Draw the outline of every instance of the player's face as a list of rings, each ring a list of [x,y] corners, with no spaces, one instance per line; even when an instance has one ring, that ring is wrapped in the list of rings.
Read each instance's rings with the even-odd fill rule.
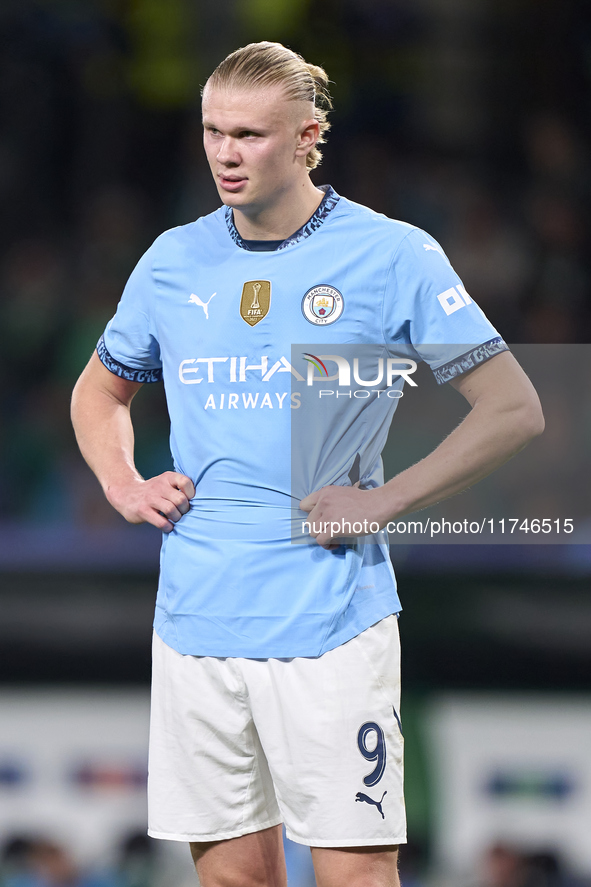
[[[203,98],[204,144],[206,153],[219,194],[224,203],[249,215],[256,214],[280,205],[299,183],[307,179],[305,158],[318,137],[318,126],[314,118],[312,102],[286,100],[282,87],[235,91],[231,89],[206,87]]]

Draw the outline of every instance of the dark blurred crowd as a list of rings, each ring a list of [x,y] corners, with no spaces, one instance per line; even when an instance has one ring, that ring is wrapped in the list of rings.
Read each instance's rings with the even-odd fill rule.
[[[60,844],[46,838],[18,837],[10,838],[3,850],[0,871],[0,887],[156,887],[161,873],[154,841],[143,834],[131,834],[121,845],[114,864],[88,868],[78,864],[68,850]]]
[[[525,851],[517,846],[498,842],[488,849],[483,861],[483,875],[479,887],[588,887],[589,881],[585,879],[580,879],[571,874],[558,853],[548,850],[542,850],[537,852]]]
[[[44,838],[13,837],[4,845],[0,865],[0,887],[160,887],[169,881],[170,874],[163,868],[158,851],[158,843],[140,833],[129,835],[122,843],[117,852],[115,861],[110,864],[87,866],[80,865],[63,845]],[[507,843],[495,843],[483,855],[478,878],[474,887],[589,887],[590,881],[573,875],[564,864],[560,855],[550,850],[529,851]],[[401,848],[400,874],[403,887],[437,887],[442,883],[441,876],[433,866],[428,867],[412,843]],[[295,861],[288,855],[288,870],[293,887],[313,887],[315,881],[308,851]]]
[[[534,17],[534,4],[498,4],[397,0],[279,0],[271,6],[251,0],[134,0],[4,0],[0,7],[0,350],[4,383],[0,392],[0,520],[101,524],[118,521],[77,455],[68,421],[69,393],[115,307],[133,265],[159,232],[215,209],[218,203],[200,148],[198,87],[226,52],[251,39],[279,39],[325,66],[334,80],[336,108],[324,164],[315,176],[350,197],[386,214],[419,225],[441,241],[465,285],[509,342],[587,343],[591,330],[591,290],[589,130],[591,19],[583,4],[545,0]],[[170,467],[161,391],[137,399],[138,465],[146,474]]]

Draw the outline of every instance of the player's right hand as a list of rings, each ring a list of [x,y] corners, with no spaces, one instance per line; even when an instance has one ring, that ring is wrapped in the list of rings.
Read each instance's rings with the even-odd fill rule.
[[[136,524],[147,522],[166,533],[172,532],[175,523],[190,510],[190,500],[195,496],[195,486],[189,477],[176,472],[168,471],[147,480],[140,477],[129,479],[119,484],[111,484],[105,491],[108,501],[128,522]]]

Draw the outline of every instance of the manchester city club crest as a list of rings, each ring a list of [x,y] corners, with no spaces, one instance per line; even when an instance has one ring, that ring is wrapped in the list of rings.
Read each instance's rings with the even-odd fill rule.
[[[335,287],[328,285],[317,285],[310,289],[302,299],[302,312],[308,321],[316,325],[326,325],[334,323],[341,316],[344,306],[343,296]]]

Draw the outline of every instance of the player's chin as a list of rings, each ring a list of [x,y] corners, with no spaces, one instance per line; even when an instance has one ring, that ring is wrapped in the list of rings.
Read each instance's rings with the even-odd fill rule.
[[[232,192],[225,189],[219,184],[217,188],[221,201],[227,206],[231,208],[238,208],[248,202],[242,192]]]

